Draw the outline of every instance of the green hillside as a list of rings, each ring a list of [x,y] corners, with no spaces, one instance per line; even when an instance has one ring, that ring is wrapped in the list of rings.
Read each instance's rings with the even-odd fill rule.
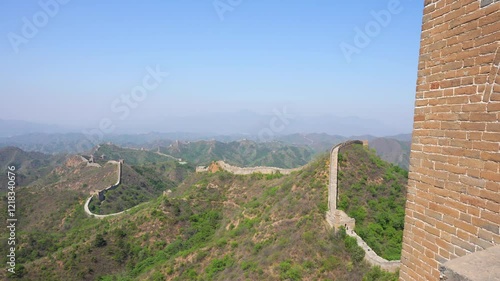
[[[344,210],[352,217],[356,219],[356,231],[377,254],[389,260],[395,260],[400,259],[404,221],[404,210],[406,199],[406,188],[408,172],[400,167],[385,162],[379,158],[373,150],[369,150],[360,145],[352,145],[340,149],[339,156],[340,164],[338,186],[339,198],[338,207]]]
[[[194,172],[193,168],[186,165],[182,165],[172,160],[154,164],[146,164],[138,166],[130,166],[126,164],[122,164],[122,172],[121,183],[116,189],[110,190],[105,193],[105,200],[101,202],[95,196],[88,207],[94,214],[107,214],[119,212],[129,209],[139,204],[153,199],[157,197],[167,190],[176,187],[190,173]]]
[[[37,152],[27,152],[15,147],[5,147],[0,149],[0,168],[2,171],[6,171],[8,165],[12,165],[16,167],[17,177],[17,184],[20,186],[26,186],[38,179],[43,177],[50,173],[65,157],[64,155],[48,155]],[[0,190],[5,190],[6,186],[7,186],[6,177],[1,177],[0,182],[1,185]]]
[[[43,187],[33,186],[21,189],[18,194],[21,210],[31,210],[20,212],[18,233],[19,244],[17,280],[396,280],[397,276],[372,268],[363,261],[364,252],[341,232],[335,235],[325,222],[327,203],[328,155],[322,155],[301,171],[287,175],[267,177],[257,174],[242,176],[225,172],[209,173],[192,173],[188,171],[172,169],[161,162],[127,166],[127,175],[135,177],[138,189],[133,189],[136,195],[149,194],[151,199],[124,214],[100,220],[86,216],[82,207],[91,188],[79,181],[80,188],[66,189],[58,182]],[[366,151],[353,158],[353,152],[341,151],[343,167],[359,166],[356,161],[374,161],[390,166]],[[89,173],[91,168],[72,166],[60,171],[61,180]],[[171,195],[152,194],[156,183],[169,184],[167,178],[172,180]],[[348,205],[364,201],[363,194],[353,193]],[[6,233],[2,233],[2,246],[6,247]],[[124,184],[123,195],[131,187]],[[37,203],[28,207],[28,202],[36,199]],[[1,201],[0,208],[5,208],[5,201]],[[107,201],[114,194],[108,194]],[[385,239],[377,235],[376,239]]]
[[[111,144],[103,144],[93,150],[93,154],[96,161],[101,163],[110,160],[116,160],[123,159],[127,164],[132,165],[140,165],[148,163],[151,164],[174,160],[176,160],[171,157],[165,156],[154,152],[154,151],[125,148],[124,148]]]
[[[230,164],[243,167],[252,166],[271,166],[283,168],[292,168],[304,165],[312,159],[315,154],[313,150],[305,147],[294,146],[276,142],[259,143],[247,140],[227,142],[211,141],[183,142],[177,142],[167,147],[161,147],[161,152],[175,157],[180,158],[197,165],[206,165],[217,160],[223,160]]]

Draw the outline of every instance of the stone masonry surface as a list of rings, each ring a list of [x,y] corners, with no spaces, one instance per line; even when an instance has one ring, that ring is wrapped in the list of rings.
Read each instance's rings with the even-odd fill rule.
[[[476,252],[472,254],[446,262],[442,268],[441,266],[441,271],[444,278],[441,279],[448,281],[500,281],[500,246],[495,246],[482,251]]]
[[[401,267],[400,280],[440,280],[440,266],[448,261],[500,244],[500,60],[500,1],[482,0],[425,0],[423,14],[412,141]]]

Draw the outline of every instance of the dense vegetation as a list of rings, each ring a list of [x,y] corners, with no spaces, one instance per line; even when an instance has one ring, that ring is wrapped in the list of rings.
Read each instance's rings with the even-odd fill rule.
[[[376,253],[389,260],[395,260],[400,259],[404,221],[404,210],[406,198],[406,187],[408,172],[401,168],[383,161],[372,150],[368,150],[361,145],[353,145],[341,149],[339,156],[340,167],[339,172],[339,198],[338,207],[344,210],[352,217],[356,219],[356,231]]]
[[[83,211],[83,204],[94,183],[95,174],[113,178],[113,173],[100,171],[110,167],[96,168],[68,167],[60,173],[56,183],[45,187],[33,186],[19,190],[20,225],[17,231],[19,240],[18,257],[18,273],[15,277],[21,280],[273,280],[396,280],[398,276],[372,268],[363,261],[364,252],[342,231],[335,234],[326,226],[324,218],[327,202],[328,156],[322,155],[301,171],[286,175],[268,175],[256,174],[240,176],[224,172],[194,174],[175,161],[169,162],[144,163],[128,167],[127,173],[137,178],[139,191],[172,189],[170,195],[156,195],[125,214],[100,220],[88,217]],[[65,190],[61,183],[78,176],[82,177],[73,189]],[[359,161],[342,151],[343,165],[350,166],[349,161]],[[2,246],[7,248],[6,239],[2,239]],[[5,208],[5,201],[1,201],[0,208]],[[104,202],[112,197],[112,192]],[[0,218],[5,219],[3,212]]]

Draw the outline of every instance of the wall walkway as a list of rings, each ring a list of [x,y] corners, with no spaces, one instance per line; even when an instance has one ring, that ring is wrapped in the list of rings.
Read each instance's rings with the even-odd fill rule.
[[[220,168],[231,173],[239,175],[247,175],[255,173],[270,174],[278,172],[282,174],[287,175],[295,171],[302,170],[305,166],[289,169],[273,167],[262,166],[252,167],[241,167],[233,166],[221,160],[215,162]],[[196,166],[196,172],[205,172],[209,171],[209,167],[205,166]]]
[[[126,210],[121,212],[110,214],[104,215],[100,215],[92,213],[89,208],[89,204],[96,194],[98,198],[98,199],[102,201],[105,197],[105,192],[114,189],[119,186],[121,182],[122,168],[122,162],[120,161],[108,161],[108,163],[110,163],[118,165],[117,177],[117,182],[114,184],[102,190],[95,192],[87,199],[85,203],[84,208],[85,213],[96,218],[100,219],[121,214],[129,210]]]
[[[383,269],[389,271],[394,272],[400,268],[400,261],[389,261],[377,255],[366,243],[361,237],[356,234],[354,230],[355,226],[355,220],[347,215],[344,211],[337,209],[338,191],[338,157],[339,149],[345,146],[356,144],[364,144],[364,142],[357,140],[349,141],[337,145],[332,148],[330,155],[330,176],[328,190],[328,206],[329,208],[326,214],[326,220],[331,227],[337,230],[343,225],[346,229],[346,234],[357,239],[357,243],[365,252],[365,260],[370,264],[374,266],[379,266]]]

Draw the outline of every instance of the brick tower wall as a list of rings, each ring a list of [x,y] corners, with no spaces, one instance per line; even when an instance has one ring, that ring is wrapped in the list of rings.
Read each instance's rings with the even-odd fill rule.
[[[440,280],[439,266],[446,261],[500,244],[500,79],[500,1],[490,0],[425,0],[417,81],[413,135],[410,160],[410,167],[400,280]]]

